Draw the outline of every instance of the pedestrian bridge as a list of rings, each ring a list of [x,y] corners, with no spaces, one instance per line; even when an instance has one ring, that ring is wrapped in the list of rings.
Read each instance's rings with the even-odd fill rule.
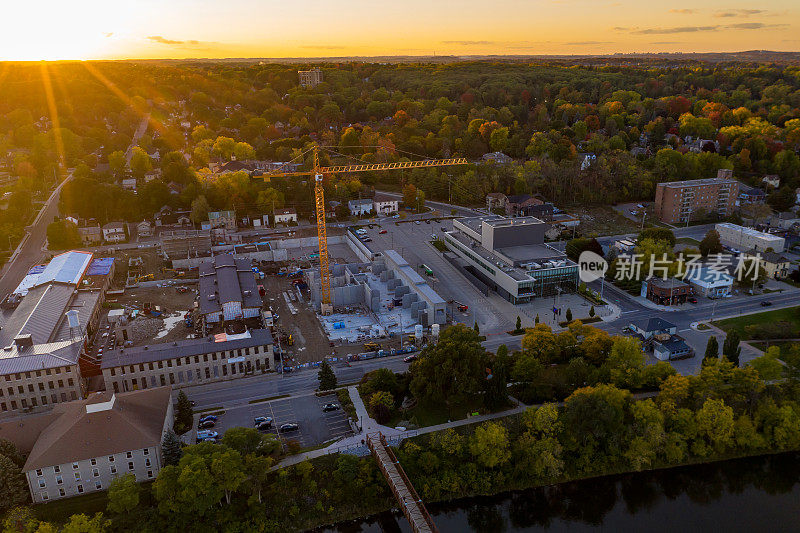
[[[403,512],[415,533],[434,533],[438,531],[424,504],[410,482],[396,457],[387,443],[384,434],[377,432],[367,435],[367,444],[379,467],[390,486]]]

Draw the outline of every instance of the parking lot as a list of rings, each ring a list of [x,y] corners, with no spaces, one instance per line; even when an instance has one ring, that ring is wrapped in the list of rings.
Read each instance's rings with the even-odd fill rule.
[[[235,427],[254,427],[254,417],[270,417],[273,421],[272,429],[266,431],[279,437],[285,443],[294,440],[303,448],[316,446],[341,437],[351,436],[353,433],[346,414],[341,408],[334,411],[324,412],[322,406],[328,403],[339,403],[335,394],[322,396],[312,395],[282,399],[230,408],[218,417],[215,426],[211,429],[219,433],[220,437],[229,429]],[[298,430],[282,433],[277,429],[285,423],[295,423],[299,426]],[[198,421],[205,413],[197,413],[195,417],[195,430]]]

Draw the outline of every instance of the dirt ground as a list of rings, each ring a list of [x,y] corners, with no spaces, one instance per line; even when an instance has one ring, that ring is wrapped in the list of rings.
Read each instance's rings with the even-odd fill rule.
[[[611,235],[638,232],[639,226],[634,222],[615,211],[611,207],[604,206],[600,207],[582,207],[572,208],[567,211],[577,216],[581,221],[577,231],[584,236],[596,236]]]
[[[144,248],[140,249],[121,250],[112,255],[115,259],[115,274],[113,282],[114,286],[120,288],[125,286],[126,278],[129,270],[128,263],[129,259],[139,257],[143,260],[143,264],[137,268],[143,275],[152,273],[155,279],[169,279],[173,277],[170,273],[164,273],[162,270],[168,263],[161,258],[156,248]]]
[[[189,335],[193,333],[193,329],[186,327],[182,319],[178,319],[177,313],[186,311],[192,308],[196,295],[195,287],[190,286],[190,290],[182,294],[177,292],[175,287],[159,287],[128,289],[123,296],[116,298],[116,303],[130,310],[137,310],[142,311],[144,303],[149,302],[154,306],[159,306],[163,313],[160,317],[140,316],[130,323],[129,330],[131,334],[130,339],[134,345],[140,345],[152,343],[170,342],[185,339]],[[164,331],[165,324],[170,323],[171,327]]]

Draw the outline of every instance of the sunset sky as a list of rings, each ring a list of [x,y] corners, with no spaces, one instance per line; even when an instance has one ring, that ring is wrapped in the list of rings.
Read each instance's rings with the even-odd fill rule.
[[[761,49],[800,51],[800,4],[795,0],[763,0],[759,2],[717,1],[682,3],[636,1],[552,0],[474,0],[448,1],[426,0],[340,0],[336,2],[317,0],[145,0],[110,2],[106,0],[31,0],[4,2],[4,27],[0,35],[0,60],[159,58],[290,57],[453,54],[458,55],[501,54],[599,54],[619,52],[695,52]]]

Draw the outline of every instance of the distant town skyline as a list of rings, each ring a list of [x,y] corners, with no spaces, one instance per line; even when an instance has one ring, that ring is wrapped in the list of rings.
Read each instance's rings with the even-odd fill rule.
[[[714,0],[703,3],[652,4],[634,1],[550,0],[511,0],[446,2],[345,0],[334,5],[320,0],[289,3],[270,0],[176,0],[109,3],[98,0],[77,0],[67,3],[50,0],[33,0],[4,6],[4,18],[8,23],[0,37],[0,60],[119,59],[142,58],[310,57],[404,55],[497,55],[596,54],[651,52],[732,52],[757,49],[783,51],[800,51],[800,6],[792,0],[766,0],[756,3]]]

